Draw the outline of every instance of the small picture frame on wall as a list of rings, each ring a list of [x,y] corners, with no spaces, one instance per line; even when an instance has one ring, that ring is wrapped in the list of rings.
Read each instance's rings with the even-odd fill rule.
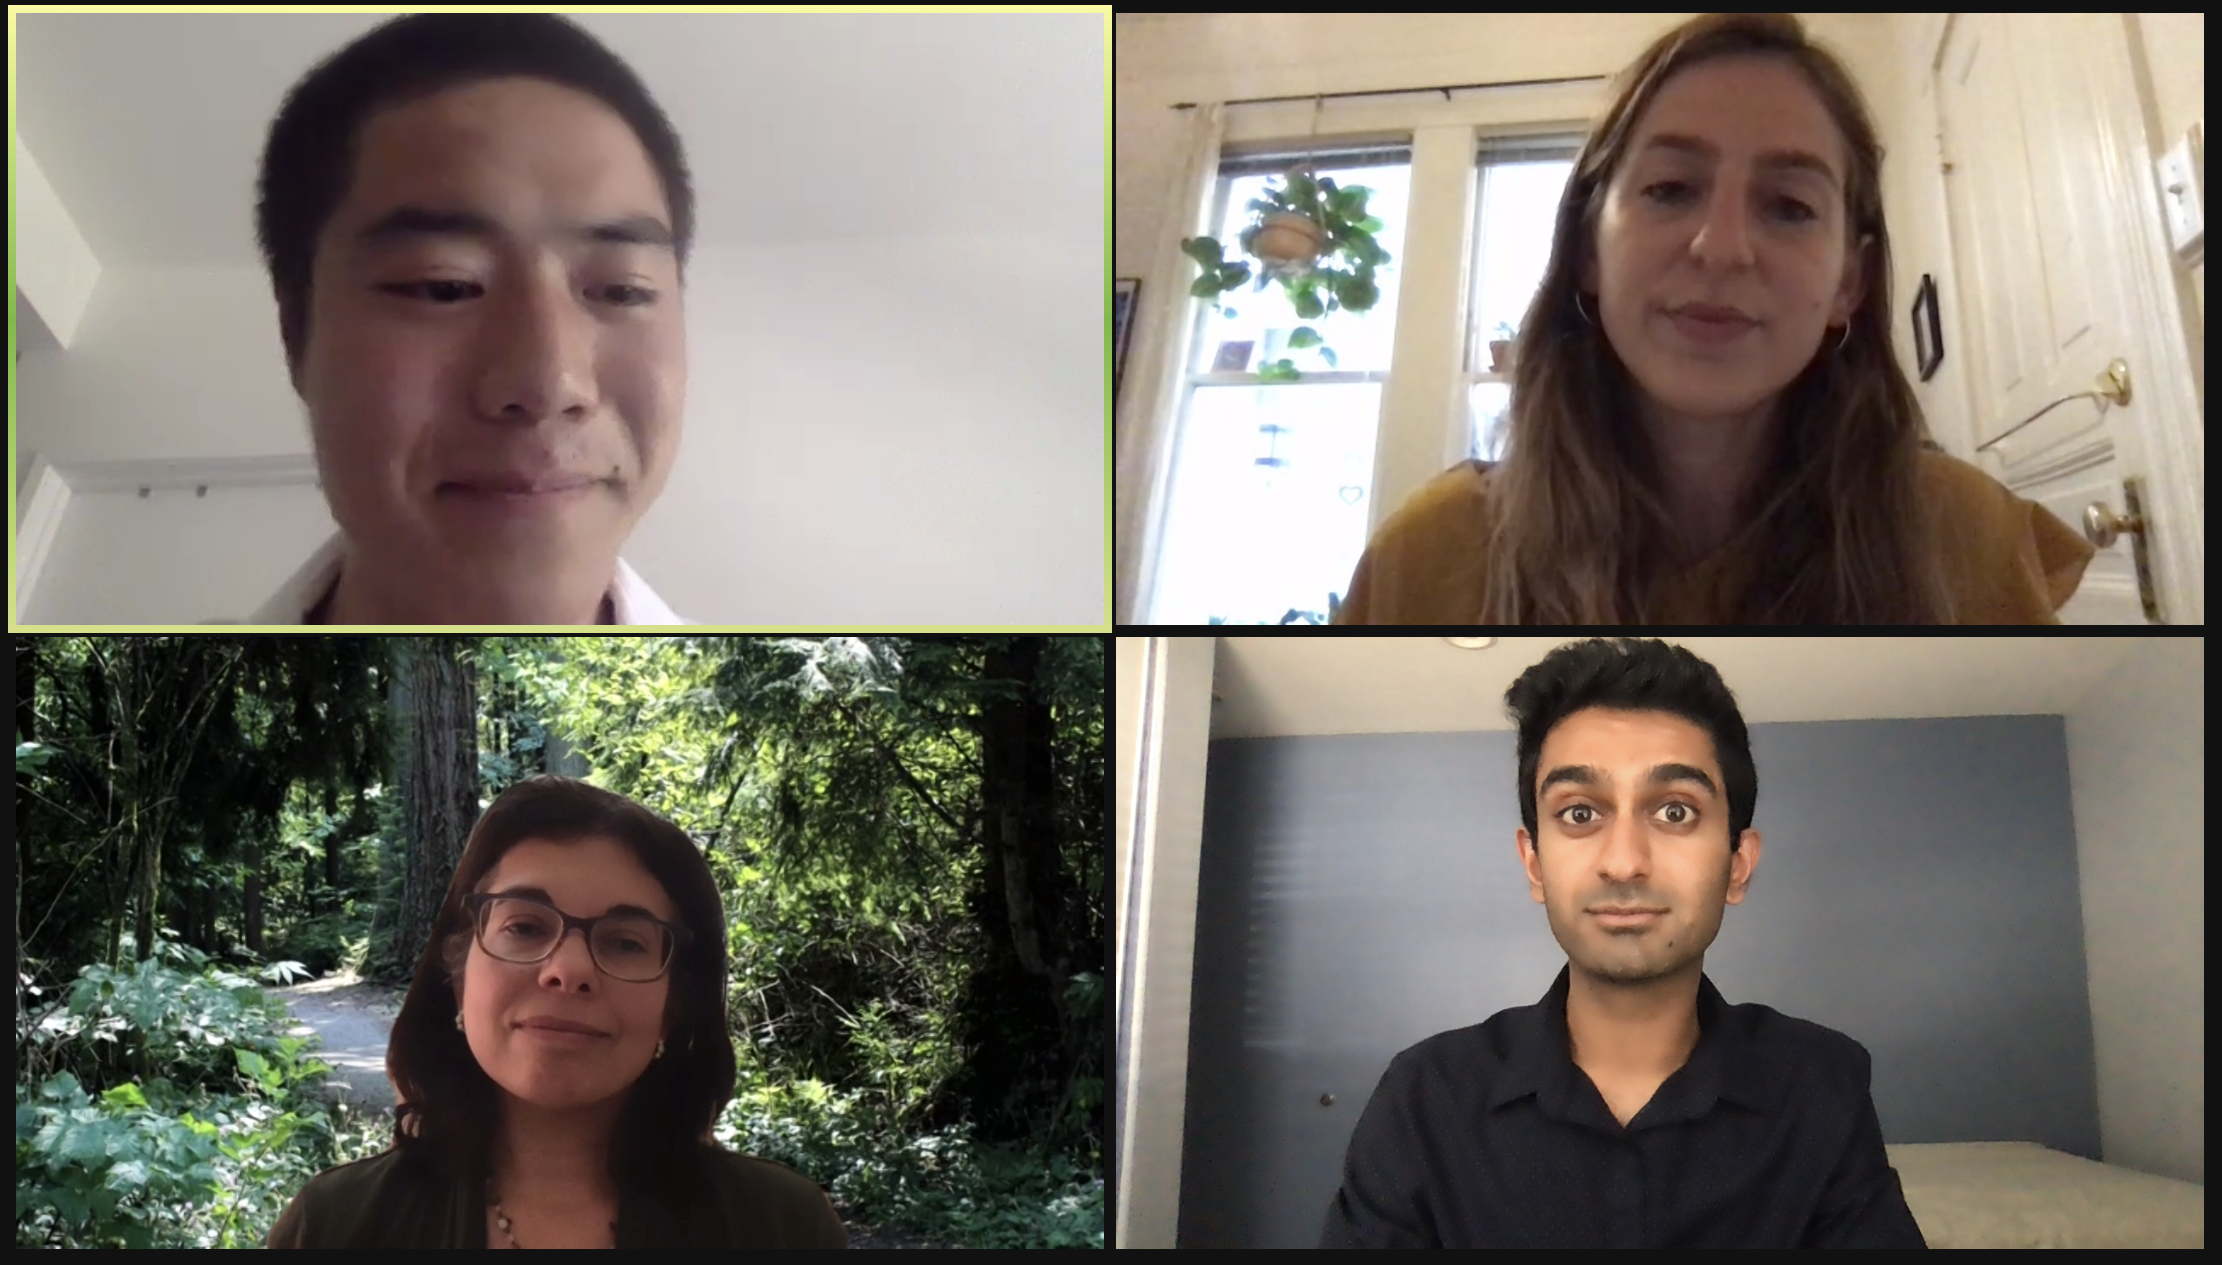
[[[1920,381],[1930,380],[1943,357],[1940,323],[1938,317],[1936,287],[1932,275],[1923,274],[1912,310],[1913,329]]]
[[[1115,279],[1113,306],[1114,396],[1118,393],[1131,332],[1133,310],[1138,296],[1139,278]]]
[[[1217,350],[1212,372],[1221,373],[1243,373],[1248,371],[1256,343],[1251,340],[1221,342]]]

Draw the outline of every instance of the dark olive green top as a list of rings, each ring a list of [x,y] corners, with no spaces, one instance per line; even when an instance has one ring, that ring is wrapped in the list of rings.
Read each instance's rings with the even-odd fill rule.
[[[271,1247],[486,1247],[484,1190],[405,1161],[397,1147],[380,1155],[329,1169],[311,1179],[282,1214],[268,1237]],[[824,1192],[808,1177],[782,1164],[703,1146],[699,1158],[717,1196],[711,1206],[684,1206],[648,1195],[623,1197],[618,1216],[618,1248],[847,1247],[847,1232]]]

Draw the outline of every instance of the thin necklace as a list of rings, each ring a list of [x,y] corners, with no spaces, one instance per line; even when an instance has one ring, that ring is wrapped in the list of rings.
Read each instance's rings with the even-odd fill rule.
[[[511,1248],[521,1248],[513,1234],[510,1220],[502,1210],[492,1179],[488,1177],[486,1191],[498,1227],[508,1239]],[[609,1222],[613,1248],[616,1244],[617,1221]]]

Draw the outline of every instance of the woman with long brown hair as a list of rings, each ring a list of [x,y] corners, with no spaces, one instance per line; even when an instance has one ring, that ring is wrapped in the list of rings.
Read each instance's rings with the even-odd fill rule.
[[[2055,516],[1936,446],[1891,342],[1890,240],[1883,216],[1878,131],[1849,71],[1789,14],[1711,14],[1668,31],[1620,76],[1609,107],[1588,136],[1560,201],[1547,273],[1520,328],[1503,461],[1461,463],[1417,491],[1373,535],[1335,623],[2054,623],[2095,550]]]
[[[271,1230],[270,1245],[357,1247],[846,1247],[847,1233],[822,1189],[792,1168],[718,1148],[711,1129],[734,1089],[736,1062],[726,1018],[727,957],[723,905],[702,852],[681,829],[625,797],[570,779],[542,775],[508,789],[489,806],[470,835],[391,1035],[387,1067],[399,1099],[395,1146],[381,1155],[332,1168],[312,1178]]]

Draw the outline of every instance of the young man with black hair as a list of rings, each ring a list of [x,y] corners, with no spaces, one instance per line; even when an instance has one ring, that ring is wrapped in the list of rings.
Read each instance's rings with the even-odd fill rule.
[[[1519,677],[1505,697],[1516,731],[1523,826],[1514,833],[1529,887],[1569,960],[1542,1001],[1421,1042],[1395,1057],[1359,1120],[1322,1234],[1322,1246],[1926,1246],[1887,1158],[1870,1090],[1870,1056],[1850,1037],[1758,1004],[1727,1005],[1702,971],[1704,952],[1718,934],[1726,906],[1745,900],[1761,853],[1761,834],[1750,825],[1758,791],[1746,726],[1716,670],[1683,648],[1622,638],[1564,645]]]
[[[271,274],[291,383],[306,407],[322,485],[339,528],[247,623],[290,624],[685,624],[619,557],[620,547],[663,489],[676,455],[687,378],[682,275],[693,232],[692,192],[676,132],[628,66],[574,22],[545,14],[441,14],[398,17],[337,52],[294,86],[273,124],[262,163],[256,232]]]

